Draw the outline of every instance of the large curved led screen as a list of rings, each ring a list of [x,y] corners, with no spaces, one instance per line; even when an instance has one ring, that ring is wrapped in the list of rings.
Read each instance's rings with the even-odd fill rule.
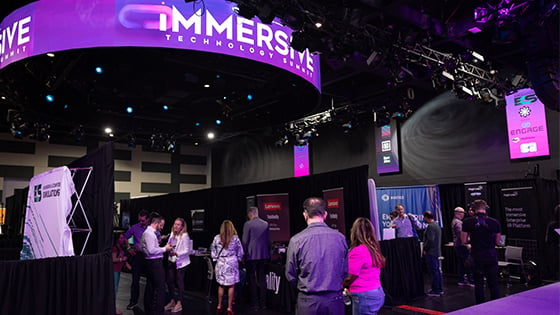
[[[5,18],[0,25],[0,69],[18,60],[46,53],[72,49],[102,47],[156,47],[192,50],[223,54],[248,59],[267,64],[286,70],[308,81],[320,91],[320,69],[319,56],[310,54],[308,50],[301,52],[296,51],[290,47],[291,29],[275,20],[270,24],[264,24],[257,18],[250,20],[235,14],[236,4],[222,0],[206,0],[198,2],[143,0],[42,0],[30,4],[15,11]]]

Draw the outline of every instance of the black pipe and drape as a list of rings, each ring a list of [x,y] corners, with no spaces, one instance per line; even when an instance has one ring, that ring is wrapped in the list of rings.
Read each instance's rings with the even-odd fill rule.
[[[115,308],[112,261],[110,251],[112,243],[112,224],[114,189],[113,144],[108,144],[71,163],[70,168],[93,166],[93,173],[86,186],[81,200],[93,230],[83,256],[60,257],[21,261],[0,261],[0,314],[37,315],[72,315],[76,314],[85,315],[114,314]],[[77,235],[74,239],[75,250],[79,253],[84,237]],[[80,187],[85,179],[83,174],[77,173],[74,178],[75,187]]]

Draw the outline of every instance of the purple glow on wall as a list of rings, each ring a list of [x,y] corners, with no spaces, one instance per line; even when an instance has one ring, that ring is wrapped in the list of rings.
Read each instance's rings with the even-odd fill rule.
[[[508,132],[508,140],[511,159],[519,159],[546,156],[550,155],[548,137],[546,117],[546,112],[543,104],[538,98],[532,89],[529,88],[520,90],[513,94],[506,96],[506,109]]]
[[[164,1],[150,0],[99,0],[90,2],[70,0],[41,0],[17,10],[4,19],[0,25],[0,69],[21,59],[46,53],[74,49],[100,47],[158,47],[202,51],[244,58],[271,65],[290,72],[308,81],[320,91],[320,67],[319,56],[310,54],[308,50],[302,53],[294,50],[290,47],[291,29],[282,25],[277,19],[271,24],[262,24],[258,18],[249,21],[233,12],[236,4],[222,0],[205,0],[204,5],[174,1],[168,4]]]

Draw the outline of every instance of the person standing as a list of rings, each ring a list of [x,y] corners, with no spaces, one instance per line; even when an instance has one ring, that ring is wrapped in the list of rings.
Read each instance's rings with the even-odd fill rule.
[[[424,232],[423,241],[423,251],[428,269],[432,278],[431,289],[427,294],[429,296],[439,296],[443,295],[442,278],[439,260],[441,253],[441,229],[438,224],[434,221],[434,217],[431,211],[425,211],[423,215],[424,221],[428,224]]]
[[[370,220],[366,218],[360,217],[355,220],[352,226],[350,234],[351,240],[350,250],[348,256],[348,276],[344,279],[343,286],[349,290],[352,301],[352,315],[376,315],[384,303],[385,295],[380,280],[381,268],[385,267],[385,258],[381,252],[380,245],[375,235],[373,226]]]
[[[140,282],[140,277],[144,271],[145,263],[145,258],[142,250],[141,241],[142,236],[149,223],[148,217],[149,213],[145,210],[141,210],[138,215],[138,222],[131,227],[123,234],[126,239],[133,237],[133,245],[129,250],[130,257],[132,257],[131,263],[132,274],[131,291],[130,296],[131,296],[129,304],[127,305],[127,309],[131,310],[138,305]]]
[[[160,315],[164,313],[165,291],[165,271],[163,263],[163,254],[173,248],[169,243],[162,247],[159,246],[159,241],[156,232],[160,232],[164,225],[165,221],[163,217],[156,213],[151,213],[151,223],[146,229],[142,236],[141,242],[142,246],[142,250],[145,256],[145,263],[147,279],[144,297],[144,301],[145,313],[151,315]]]
[[[457,259],[457,269],[459,280],[458,285],[463,286],[467,285],[470,286],[474,286],[474,281],[471,269],[471,266],[468,265],[469,250],[467,244],[463,243],[463,240],[466,239],[466,233],[462,231],[463,220],[465,216],[465,210],[461,207],[456,207],[454,210],[454,216],[451,223],[451,226],[453,237],[454,248],[456,253]]]
[[[348,266],[348,259],[347,255],[348,249],[345,237],[339,232],[327,226],[325,220],[327,216],[326,203],[321,197],[310,197],[303,202],[303,215],[307,225],[305,229],[292,237],[289,241],[285,273],[288,281],[292,286],[297,287],[298,293],[296,309],[296,315],[328,314],[333,315],[343,315],[345,307],[343,301],[342,292],[343,288],[342,284],[347,274]]]
[[[467,233],[470,238],[471,248],[471,255],[474,261],[475,300],[477,304],[485,303],[484,284],[484,278],[486,278],[490,291],[491,299],[496,299],[500,297],[500,293],[498,283],[498,259],[495,246],[500,245],[501,231],[501,227],[499,221],[487,216],[487,203],[483,200],[476,200],[472,203],[472,207],[475,212],[475,216],[467,218],[463,222],[462,230]]]
[[[186,268],[190,263],[191,241],[187,232],[187,226],[185,220],[182,218],[177,218],[174,222],[171,235],[168,240],[168,243],[174,248],[169,252],[166,271],[167,271],[166,275],[168,291],[171,298],[170,302],[164,307],[164,310],[169,310],[173,313],[180,312],[182,309],[182,300],[184,293],[184,288],[185,284],[184,280]],[[177,295],[174,294],[177,290]]]
[[[422,227],[420,223],[417,218],[413,215],[409,213],[408,215],[405,214],[405,210],[403,204],[397,204],[395,207],[395,211],[397,211],[398,217],[393,220],[393,226],[396,230],[395,238],[400,238],[415,237],[415,230]]]
[[[252,308],[257,309],[262,309],[266,308],[266,290],[265,267],[270,258],[269,239],[269,223],[259,217],[258,211],[258,207],[249,207],[247,211],[248,221],[244,223],[242,241],[246,255],[246,259],[251,297],[252,304]]]
[[[239,263],[242,259],[244,254],[243,247],[233,224],[230,220],[224,220],[220,227],[220,233],[214,237],[211,248],[211,257],[216,263],[215,270],[216,280],[219,285],[218,290],[218,298],[217,313],[222,312],[222,301],[225,288],[228,287],[228,300],[227,315],[234,315],[232,307],[235,290],[235,284],[240,281]]]
[[[125,238],[123,233],[115,233],[114,235],[113,246],[111,250],[112,256],[113,267],[114,275],[114,285],[115,301],[117,296],[120,279],[120,275],[123,268],[126,263],[128,267],[126,252],[127,244],[127,239]],[[115,314],[119,315],[124,314],[117,307],[115,313]]]

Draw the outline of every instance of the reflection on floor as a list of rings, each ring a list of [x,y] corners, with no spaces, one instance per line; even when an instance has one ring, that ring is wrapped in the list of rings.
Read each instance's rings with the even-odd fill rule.
[[[440,314],[450,312],[474,305],[475,305],[474,292],[474,288],[467,286],[457,286],[457,278],[444,276],[444,288],[445,294],[440,297],[424,297],[418,298],[407,305],[403,307],[393,306],[384,306],[379,313],[380,315],[397,314]],[[174,313],[166,312],[166,315],[188,315],[186,314],[206,315],[215,314],[216,304],[215,291],[213,297],[209,303],[205,293],[190,292],[186,292],[183,302],[183,309],[181,313]],[[145,282],[145,278],[142,278],[141,283],[139,306],[132,310],[126,310],[126,306],[129,302],[130,292],[131,274],[127,273],[122,273],[117,298],[117,307],[126,315],[144,315],[143,308],[143,294]],[[289,314],[283,311],[269,309],[258,311],[252,311],[245,303],[241,302],[235,305],[234,310],[236,315],[254,314],[263,315],[272,315]],[[501,292],[502,296],[506,296],[538,287],[534,285],[525,286],[524,284],[514,282],[511,287],[507,287],[505,281],[501,285]],[[425,274],[425,292],[429,291],[429,277]],[[348,309],[346,314],[352,314]]]

